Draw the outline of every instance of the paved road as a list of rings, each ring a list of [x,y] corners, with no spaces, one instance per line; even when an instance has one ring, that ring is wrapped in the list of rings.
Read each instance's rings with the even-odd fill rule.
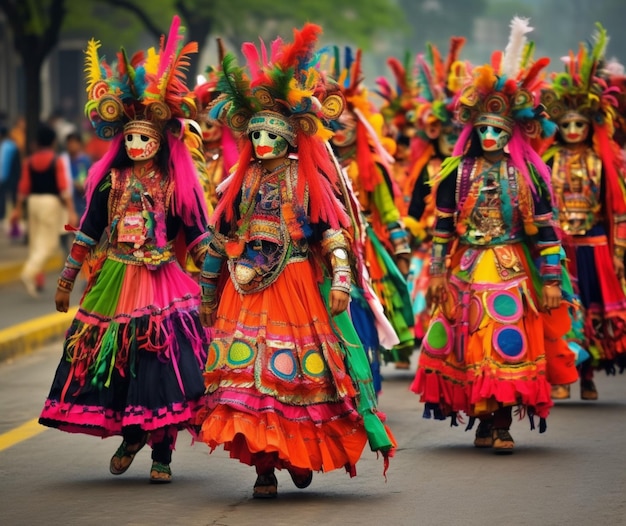
[[[74,525],[264,525],[404,525],[532,526],[613,525],[626,524],[626,377],[597,377],[601,400],[597,402],[563,401],[553,410],[545,435],[530,430],[527,421],[515,422],[512,431],[517,443],[515,455],[500,458],[490,451],[473,449],[471,432],[421,418],[422,407],[407,388],[412,374],[387,368],[381,405],[400,444],[385,481],[382,475],[382,461],[366,450],[354,479],[341,472],[317,474],[308,490],[296,490],[286,473],[279,473],[279,498],[272,502],[251,500],[254,470],[228,458],[221,449],[210,455],[204,444],[191,445],[189,436],[181,434],[172,465],[175,479],[171,485],[153,486],[147,482],[150,459],[148,449],[141,451],[127,474],[115,478],[108,473],[108,460],[119,444],[116,438],[104,440],[46,429],[33,424],[46,395],[59,355],[59,343],[0,365],[0,525]],[[30,439],[22,440],[10,431],[27,422],[19,431]],[[6,448],[8,436],[15,438],[16,444]]]

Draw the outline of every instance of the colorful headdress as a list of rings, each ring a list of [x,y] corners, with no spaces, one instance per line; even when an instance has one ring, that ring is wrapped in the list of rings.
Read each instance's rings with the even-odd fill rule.
[[[431,140],[438,137],[442,126],[453,122],[456,99],[462,88],[466,83],[470,74],[468,64],[459,60],[458,56],[465,43],[465,37],[452,37],[450,41],[450,47],[447,59],[443,60],[438,49],[432,44],[428,42],[426,54],[420,54],[417,58],[417,76],[418,96],[414,120],[418,132],[426,138]]]
[[[314,68],[315,55],[314,48],[322,28],[313,24],[307,24],[300,30],[294,30],[294,42],[287,45],[278,37],[267,50],[262,40],[258,48],[251,42],[243,43],[242,52],[247,60],[249,77],[237,63],[235,56],[229,53],[224,58],[217,88],[222,94],[211,111],[212,116],[224,116],[229,127],[237,132],[247,132],[251,119],[260,112],[267,117],[272,113],[282,116],[291,130],[288,140],[294,145],[296,136],[300,133],[310,136],[316,135],[321,139],[328,139],[332,135],[324,125],[324,121],[338,117],[344,109],[343,99],[337,94],[327,95],[319,70]]]
[[[198,119],[201,120],[207,118],[211,103],[221,94],[218,88],[219,76],[220,68],[212,65],[206,67],[203,75],[198,76],[197,82],[193,92],[195,97],[198,110]],[[218,50],[218,62],[220,66],[224,59],[225,53],[223,42],[220,38],[216,39]]]
[[[196,110],[194,100],[185,83],[184,71],[189,65],[189,54],[197,51],[197,43],[193,42],[183,45],[184,30],[180,25],[180,20],[176,15],[173,19],[167,39],[162,37],[158,51],[153,48],[135,53],[130,59],[123,48],[117,54],[117,61],[110,64],[98,56],[100,42],[93,39],[89,41],[86,53],[86,73],[88,101],[85,107],[85,112],[95,129],[97,136],[109,140],[122,131],[126,123],[132,120],[143,120],[152,124],[154,128],[161,129],[171,118],[194,118]]]
[[[320,67],[327,67],[326,76],[329,82],[335,83],[345,99],[347,109],[353,112],[357,118],[357,149],[356,158],[359,169],[359,177],[365,191],[372,191],[377,183],[381,181],[381,176],[375,164],[380,162],[388,172],[394,160],[390,152],[395,151],[395,141],[383,135],[384,118],[369,99],[367,90],[363,84],[363,76],[361,66],[362,51],[358,48],[355,54],[349,47],[345,48],[343,66],[340,59],[340,53],[337,45],[323,50],[324,58],[331,58]],[[333,122],[332,127],[337,125]]]
[[[381,113],[387,123],[393,125],[395,129],[402,130],[412,125],[415,119],[416,99],[418,92],[417,80],[413,77],[412,55],[407,51],[403,63],[395,57],[388,57],[387,62],[395,81],[393,87],[386,77],[378,77],[375,84],[379,87],[375,91],[384,101],[380,108]]]
[[[205,228],[207,215],[202,192],[188,144],[189,134],[193,133],[186,120],[195,117],[196,107],[193,96],[186,87],[184,70],[189,64],[188,54],[197,51],[197,42],[183,44],[184,32],[178,17],[174,15],[167,38],[162,36],[158,52],[153,48],[135,53],[129,60],[123,48],[117,55],[117,62],[110,65],[98,56],[99,42],[90,39],[86,52],[86,75],[88,100],[85,110],[99,136],[113,141],[107,153],[90,168],[86,184],[87,201],[91,200],[95,191],[110,171],[123,144],[123,131],[134,130],[150,136],[160,138],[168,144],[168,176],[174,186],[172,205],[175,213],[189,224],[195,223],[201,228]]]
[[[610,204],[609,213],[626,214],[626,192],[623,187],[624,164],[622,151],[614,138],[616,121],[618,117],[620,86],[609,81],[610,73],[601,69],[604,62],[604,55],[608,40],[607,34],[601,23],[596,23],[597,30],[593,39],[593,46],[581,42],[577,56],[571,52],[565,60],[566,71],[555,75],[549,88],[542,92],[542,101],[555,123],[566,117],[570,111],[588,118],[592,128],[592,142],[594,150],[600,157],[605,176],[606,198]],[[545,152],[548,158],[553,154],[554,148]]]
[[[507,145],[512,162],[528,182],[533,192],[537,191],[538,177],[541,181],[540,186],[551,193],[550,170],[529,142],[533,139],[552,136],[557,126],[548,119],[542,106],[536,102],[543,83],[542,72],[549,63],[547,56],[533,61],[534,44],[527,41],[526,34],[532,30],[527,20],[515,16],[510,24],[509,40],[504,51],[496,51],[492,54],[491,63],[473,68],[471,82],[463,88],[459,100],[458,120],[465,125],[455,146],[452,156],[445,160],[437,180],[445,177],[456,169],[472,137],[474,127],[485,124],[497,126],[508,131],[512,137]]]
[[[559,122],[568,112],[574,112],[594,122],[594,126],[606,126],[611,136],[613,132],[613,123],[618,105],[619,88],[610,85],[606,77],[601,74],[600,69],[608,41],[608,37],[606,31],[600,23],[596,23],[597,30],[593,39],[593,46],[586,43],[581,43],[577,54],[570,52],[568,56],[563,59],[565,63],[565,71],[554,75],[550,86],[543,90],[541,99],[552,121]]]
[[[210,111],[211,117],[222,119],[234,131],[244,134],[237,169],[218,189],[222,194],[215,211],[215,221],[219,223],[222,215],[229,222],[233,217],[233,205],[242,186],[246,171],[252,159],[252,146],[247,133],[262,126],[286,138],[298,151],[298,185],[293,208],[304,212],[305,193],[308,188],[310,217],[313,222],[325,221],[335,229],[348,221],[345,211],[338,206],[334,193],[337,182],[337,173],[324,143],[333,135],[327,126],[329,120],[337,118],[344,109],[344,101],[339,93],[330,93],[321,72],[315,68],[317,57],[315,47],[322,28],[314,24],[305,24],[301,30],[293,29],[294,41],[286,44],[280,37],[274,40],[268,50],[262,40],[258,48],[251,42],[243,44],[242,51],[247,60],[248,72],[238,65],[234,55],[227,53],[223,60],[217,87],[221,94],[214,102]]]
[[[551,135],[556,127],[546,118],[543,108],[535,103],[539,88],[543,81],[540,74],[549,63],[549,59],[545,57],[533,62],[534,43],[527,42],[526,33],[532,31],[527,19],[514,17],[510,25],[511,29],[510,38],[504,52],[496,51],[492,56],[491,63],[473,68],[471,83],[464,88],[459,99],[460,106],[458,116],[461,123],[477,126],[486,124],[500,127],[511,133],[516,127],[528,138]]]

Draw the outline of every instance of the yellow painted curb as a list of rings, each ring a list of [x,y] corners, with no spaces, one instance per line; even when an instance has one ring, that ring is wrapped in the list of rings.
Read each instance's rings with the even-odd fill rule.
[[[33,419],[12,430],[0,435],[0,452],[19,443],[35,436],[46,430],[46,428],[38,423],[38,419]]]
[[[24,263],[24,261],[14,261],[16,262],[4,263],[0,263],[0,285],[2,285],[18,281],[20,279],[21,273]],[[43,271],[47,273],[61,270],[65,262],[65,257],[61,254],[56,254],[48,260],[44,267]]]
[[[17,355],[31,352],[51,341],[63,337],[66,331],[69,327],[79,307],[71,307],[67,313],[54,313],[40,317],[0,330],[0,361],[5,360]]]

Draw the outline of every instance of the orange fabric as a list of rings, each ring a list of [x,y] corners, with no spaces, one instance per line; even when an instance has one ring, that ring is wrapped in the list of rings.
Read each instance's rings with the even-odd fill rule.
[[[288,264],[274,283],[264,290],[251,294],[239,294],[229,278],[222,290],[204,375],[207,392],[207,406],[199,415],[200,439],[213,448],[223,444],[233,458],[252,465],[256,452],[277,453],[277,468],[286,465],[324,471],[354,466],[368,441],[361,417],[357,413],[354,401],[356,390],[346,370],[342,347],[335,333],[317,284],[314,266],[309,260]]]

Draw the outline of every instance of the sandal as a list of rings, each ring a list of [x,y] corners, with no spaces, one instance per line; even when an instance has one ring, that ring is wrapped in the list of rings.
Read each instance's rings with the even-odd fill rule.
[[[294,484],[297,488],[302,489],[307,488],[311,484],[312,480],[313,474],[312,470],[304,468],[300,468],[290,467],[288,471]]]
[[[563,385],[559,384],[557,385],[553,385],[551,389],[551,398],[555,400],[564,400],[570,398],[570,385]]]
[[[598,400],[598,393],[597,389],[593,380],[581,380],[580,384],[581,390],[581,400]]]
[[[490,448],[493,446],[492,425],[492,420],[481,420],[478,426],[476,431],[474,443],[474,447],[479,448]]]
[[[254,485],[253,492],[253,498],[262,499],[269,499],[277,497],[277,480],[275,475],[273,472],[265,475],[258,475],[257,479]]]
[[[498,428],[493,430],[492,434],[493,442],[493,448],[496,454],[509,454],[513,453],[514,441],[508,429]]]
[[[141,442],[134,444],[128,444],[125,439],[118,448],[110,461],[110,473],[114,475],[120,475],[126,472],[132,463],[136,454],[144,447],[147,441],[147,433],[143,438]],[[124,465],[124,459],[127,459],[127,463]]]
[[[171,469],[169,464],[162,463],[157,461],[153,461],[150,473],[150,483],[155,484],[159,484],[170,483],[172,479],[172,474]]]

